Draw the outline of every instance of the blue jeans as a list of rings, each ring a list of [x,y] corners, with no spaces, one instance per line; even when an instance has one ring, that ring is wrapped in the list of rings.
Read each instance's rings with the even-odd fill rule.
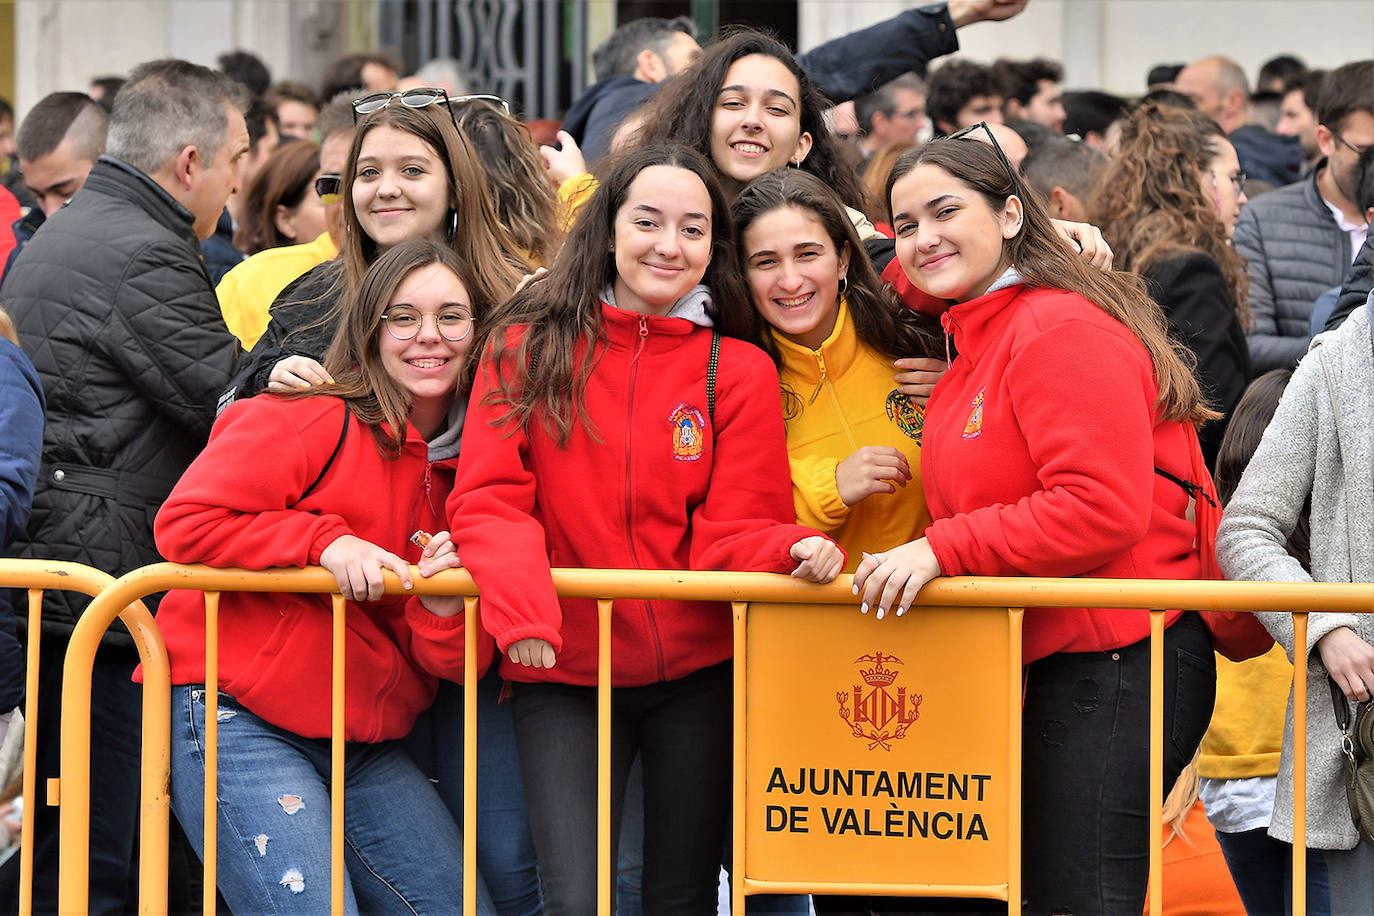
[[[1291,911],[1292,873],[1292,845],[1268,835],[1267,828],[1261,828],[1235,833],[1216,832],[1217,839],[1236,887],[1249,916],[1283,916]],[[1329,916],[1330,904],[1327,868],[1323,850],[1310,848],[1307,852],[1307,911],[1310,916]]]
[[[219,695],[218,814],[217,882],[232,912],[281,913],[327,912],[330,899],[330,741],[304,738],[263,721],[226,694]],[[346,748],[344,912],[415,914],[457,911],[462,900],[460,832],[430,784],[394,741],[375,744],[351,743]],[[203,829],[205,688],[194,685],[173,687],[172,805],[179,821],[202,858]],[[486,916],[495,913],[484,888],[478,885],[478,912]]]
[[[477,684],[477,745],[478,749],[477,866],[499,916],[540,916],[542,908],[538,868],[521,779],[510,702],[499,703],[503,682],[495,665]],[[434,779],[439,794],[457,824],[463,821],[463,687],[441,679],[434,705],[418,720],[405,745],[423,771]]]

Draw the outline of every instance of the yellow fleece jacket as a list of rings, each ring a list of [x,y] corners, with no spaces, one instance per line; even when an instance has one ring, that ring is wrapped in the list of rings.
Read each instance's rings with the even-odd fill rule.
[[[327,231],[312,242],[269,249],[250,256],[226,273],[215,290],[226,325],[245,351],[251,350],[265,331],[269,322],[269,308],[284,288],[312,268],[335,257],[338,251]]]
[[[847,553],[846,571],[853,571],[861,560],[861,551],[882,551],[919,537],[930,521],[920,480],[920,442],[925,410],[915,407],[896,388],[892,361],[859,341],[847,306],[842,297],[834,330],[818,350],[811,350],[772,332],[782,357],[779,381],[797,395],[802,405],[799,415],[787,420],[787,439],[798,523],[820,529],[834,539]],[[848,507],[839,496],[835,475],[838,464],[864,446],[892,446],[904,453],[914,478],[894,494],[875,494]]]
[[[1199,776],[1216,779],[1232,779],[1274,775],[1278,773],[1286,710],[1293,674],[1292,666],[1283,647],[1276,644],[1267,654],[1237,664],[1217,655],[1217,691],[1213,717],[1201,744],[1197,767]]]

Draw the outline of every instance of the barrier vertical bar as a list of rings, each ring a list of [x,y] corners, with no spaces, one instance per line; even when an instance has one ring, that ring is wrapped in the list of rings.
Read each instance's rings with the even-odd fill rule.
[[[1163,774],[1164,670],[1164,610],[1150,610],[1150,713],[1149,718],[1150,736],[1149,799],[1150,821],[1149,865],[1150,909],[1151,916],[1161,916],[1163,892],[1162,881],[1162,810],[1164,799]]]
[[[1009,836],[1008,889],[1008,916],[1020,916],[1022,905],[1022,812],[1023,718],[1022,714],[1023,692],[1023,642],[1024,608],[1008,608],[1010,644],[1008,702],[1010,730],[1009,751],[1009,780],[1015,791],[1009,800],[1008,823]]]
[[[336,915],[343,912],[344,900],[344,819],[346,718],[345,713],[345,665],[346,603],[342,595],[336,594],[332,596],[333,622],[333,678],[331,749],[331,793],[332,809],[331,832],[331,912]]]
[[[599,625],[598,640],[598,727],[597,844],[598,916],[610,916],[612,911],[610,850],[611,846],[610,748],[611,728],[611,626],[613,601],[609,599],[597,599]]]
[[[1293,690],[1294,728],[1294,788],[1292,888],[1291,913],[1295,916],[1305,916],[1307,903],[1306,858],[1307,836],[1306,824],[1307,700],[1307,647],[1308,614],[1295,612],[1292,616],[1294,628],[1294,686]]]
[[[219,592],[205,591],[204,595],[205,611],[205,683],[206,698],[205,731],[207,749],[204,774],[203,829],[203,916],[216,916],[217,836],[218,700],[218,626]]]
[[[731,883],[731,916],[744,916],[746,910],[744,885],[745,879],[745,816],[744,801],[746,784],[745,773],[746,700],[745,695],[746,618],[747,602],[736,601],[731,604],[734,622],[733,669],[733,777]]]
[[[476,909],[477,866],[476,861],[477,756],[477,730],[476,726],[477,706],[477,672],[476,645],[479,639],[478,624],[478,598],[464,597],[464,714],[463,863],[462,912],[467,916],[474,916]]]
[[[34,848],[34,823],[38,801],[36,789],[37,771],[37,735],[41,624],[43,589],[30,587],[27,593],[29,606],[26,686],[24,766],[22,791],[25,804],[22,813],[21,830],[19,901],[18,916],[31,916]]]

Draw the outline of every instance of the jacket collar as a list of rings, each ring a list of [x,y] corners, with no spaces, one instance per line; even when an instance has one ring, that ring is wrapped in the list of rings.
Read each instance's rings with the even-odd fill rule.
[[[107,154],[100,156],[83,185],[82,190],[90,189],[133,204],[145,211],[151,218],[171,231],[198,243],[193,229],[194,215],[144,172],[121,160]]]
[[[818,382],[821,377],[821,366],[823,361],[826,375],[831,377],[844,374],[855,362],[860,350],[860,344],[853,326],[847,300],[842,296],[839,303],[834,329],[818,349],[812,349],[791,340],[772,328],[768,329],[780,353],[784,370],[799,377],[802,382]]]
[[[643,327],[644,349],[653,352],[665,351],[676,347],[686,337],[702,326],[698,321],[684,317],[647,315],[615,306],[611,295],[609,302],[603,294],[602,309],[602,329],[611,348],[634,350],[638,347]],[[677,312],[689,295],[677,303],[670,312]],[[702,312],[700,316],[707,321],[706,327],[710,326],[709,317]],[[698,286],[696,290],[705,290],[705,286]]]
[[[987,342],[997,335],[1015,311],[1013,304],[1027,288],[1023,281],[1004,285],[994,284],[990,291],[974,299],[953,305],[942,317],[941,322],[946,334],[950,335],[961,357],[965,357],[976,363]]]

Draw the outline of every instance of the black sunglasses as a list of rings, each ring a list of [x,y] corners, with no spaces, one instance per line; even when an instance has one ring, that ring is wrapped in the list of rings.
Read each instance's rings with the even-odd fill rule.
[[[1004,152],[986,121],[981,121],[948,135],[945,139],[953,141],[967,138],[973,133],[981,129],[986,135],[988,141],[991,145],[1008,174],[1014,191],[1020,194],[1022,187],[1018,173]],[[982,142],[979,138],[974,137],[974,142]]]
[[[332,174],[323,174],[314,181],[314,189],[317,195],[325,205],[331,205],[339,202],[342,186],[342,175]]]

